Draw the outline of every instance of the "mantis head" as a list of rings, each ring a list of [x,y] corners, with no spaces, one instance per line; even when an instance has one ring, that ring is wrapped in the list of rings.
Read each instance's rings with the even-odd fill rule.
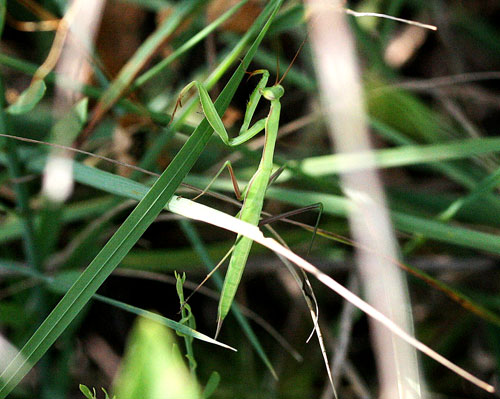
[[[270,101],[275,100],[279,100],[284,94],[284,88],[279,84],[278,84],[271,87],[267,87],[262,89],[261,92],[264,98]]]

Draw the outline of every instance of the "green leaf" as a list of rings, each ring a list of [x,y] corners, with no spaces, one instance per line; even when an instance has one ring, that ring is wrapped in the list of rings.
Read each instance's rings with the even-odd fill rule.
[[[105,394],[105,399],[111,399],[108,393],[105,388],[101,387],[102,390]],[[114,395],[112,399],[116,399],[116,395],[115,397]]]
[[[174,340],[170,332],[164,327],[147,319],[139,318],[131,334],[121,366],[120,374],[116,380],[114,392],[119,399],[154,399],[158,398],[167,399],[181,398],[186,399],[198,399],[200,395],[198,384],[185,365],[181,355],[178,351],[173,349]]]
[[[7,108],[7,112],[14,115],[23,114],[28,112],[32,110],[44,96],[46,90],[46,86],[44,81],[40,79],[35,79],[31,84],[19,97],[15,103],[11,105]]]
[[[80,384],[79,387],[80,390],[86,398],[91,399],[95,399],[96,397],[95,387],[93,390],[93,394],[90,390],[86,385]]]

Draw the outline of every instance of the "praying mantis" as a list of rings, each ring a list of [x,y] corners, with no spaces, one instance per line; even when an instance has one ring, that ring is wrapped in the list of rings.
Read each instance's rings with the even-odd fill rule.
[[[211,126],[227,146],[234,147],[247,141],[263,130],[265,130],[265,142],[261,159],[258,168],[243,191],[239,190],[234,178],[231,163],[227,161],[211,182],[213,182],[226,165],[231,174],[236,195],[243,203],[239,216],[241,220],[257,226],[259,223],[267,187],[271,178],[273,166],[273,158],[279,125],[281,107],[280,100],[285,91],[281,83],[293,63],[304,43],[303,42],[284,75],[272,86],[266,87],[270,74],[266,69],[260,69],[252,72],[249,76],[262,75],[256,87],[250,96],[243,122],[237,137],[230,139],[221,119],[207,91],[201,82],[194,81],[185,86],[182,90],[177,101],[178,106],[183,95],[193,87],[197,89],[203,112]],[[218,307],[216,338],[219,334],[221,326],[231,307],[246,264],[253,241],[246,237],[238,237],[235,243],[224,282]],[[251,119],[262,96],[271,103],[268,115],[256,122],[250,127]]]

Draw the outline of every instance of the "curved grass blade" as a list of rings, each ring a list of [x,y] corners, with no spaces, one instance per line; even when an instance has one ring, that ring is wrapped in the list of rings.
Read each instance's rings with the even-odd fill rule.
[[[5,398],[62,333],[133,246],[158,215],[195,162],[210,138],[212,131],[208,123],[205,119],[188,140],[167,168],[124,222],[61,300],[1,375],[0,399]],[[274,0],[268,4],[253,26],[262,28],[247,54],[218,98],[215,104],[218,113],[222,114],[228,105],[244,75],[247,68],[283,0]]]
[[[32,110],[44,96],[46,89],[45,82],[41,79],[35,79],[30,85],[19,97],[15,103],[11,105],[7,108],[7,112],[14,115],[24,114]]]
[[[210,398],[217,388],[220,382],[220,374],[215,371],[213,371],[208,380],[202,393],[202,399],[206,399]]]
[[[98,300],[129,312],[149,319],[172,329],[182,334],[205,342],[213,344],[235,351],[235,349],[189,327],[185,325],[152,312],[127,304],[117,300],[96,294],[95,294],[94,298]]]

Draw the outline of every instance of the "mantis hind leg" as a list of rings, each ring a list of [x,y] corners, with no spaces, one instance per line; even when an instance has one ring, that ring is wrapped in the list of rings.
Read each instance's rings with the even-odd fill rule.
[[[309,254],[312,248],[317,232],[319,225],[320,220],[323,212],[323,203],[315,203],[302,208],[297,209],[277,215],[272,216],[265,219],[262,219],[259,223],[259,227],[269,224],[273,223],[276,221],[282,220],[293,223],[297,224],[298,223],[288,219],[289,217],[317,209],[319,210],[315,225],[314,224],[313,234],[308,249],[307,254]]]
[[[280,255],[278,255],[289,271],[300,288],[305,301],[310,312],[313,324],[313,328],[307,342],[311,339],[314,333],[316,333],[320,347],[323,359],[327,372],[331,386],[334,392],[334,397],[337,398],[330,366],[321,330],[319,324],[319,308],[318,303],[308,276],[303,269],[296,270],[292,264],[285,258]],[[318,203],[296,210],[272,217],[262,221],[259,226],[271,223],[276,220],[281,219],[311,210],[317,208],[320,210],[314,230],[313,239],[309,247],[308,253],[309,253],[316,233],[323,208],[322,204]],[[286,245],[278,234],[269,225],[268,227],[271,231],[284,246]]]
[[[234,244],[230,249],[219,262],[207,275],[190,294],[183,302],[181,305],[181,311],[193,295],[204,285],[221,266],[233,251],[234,249]]]

